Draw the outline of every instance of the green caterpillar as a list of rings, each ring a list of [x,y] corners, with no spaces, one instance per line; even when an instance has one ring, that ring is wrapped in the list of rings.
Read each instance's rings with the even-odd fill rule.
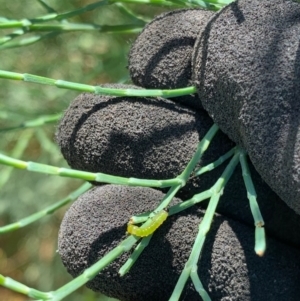
[[[147,227],[143,228],[141,228],[132,224],[132,220],[131,222],[130,220],[127,226],[127,233],[141,237],[145,237],[150,235],[151,234],[166,220],[168,216],[168,212],[164,210],[162,210],[153,217],[151,222]]]

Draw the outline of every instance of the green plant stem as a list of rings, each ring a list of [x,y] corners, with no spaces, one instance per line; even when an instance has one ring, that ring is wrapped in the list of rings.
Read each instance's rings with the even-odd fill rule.
[[[95,277],[102,270],[114,260],[125,252],[129,251],[132,247],[138,240],[134,236],[130,236],[122,241],[119,245],[109,252],[101,259],[96,263],[87,269],[79,276],[57,290],[50,292],[42,292],[28,287],[8,277],[4,277],[4,276],[0,274],[0,285],[28,296],[35,299],[49,300],[54,301],[59,301],[73,292]]]
[[[149,216],[152,212],[153,211],[148,211],[131,217],[131,220],[133,224],[138,224],[146,221],[149,217]]]
[[[6,18],[0,17],[0,29],[15,28],[24,28],[28,27],[33,24],[46,22],[53,21],[58,21],[65,20],[70,18],[98,8],[103,6],[110,5],[116,3],[122,3],[145,4],[150,4],[168,6],[177,6],[178,4],[170,1],[158,0],[101,0],[78,9],[63,13],[57,13],[53,12],[46,15],[30,19],[14,20]],[[182,3],[182,6],[186,6],[187,4]]]
[[[214,162],[207,165],[196,170],[193,177],[199,176],[204,173],[208,172],[214,169],[219,166],[228,159],[233,156],[234,153],[236,149],[235,147],[233,148],[225,154],[221,156],[215,161]]]
[[[16,126],[5,128],[0,128],[0,132],[4,132],[13,130],[30,128],[39,127],[40,127],[44,125],[56,122],[62,117],[62,113],[58,113],[60,114],[46,115],[45,115],[38,117],[38,118],[26,121]]]
[[[4,276],[0,274],[0,285],[7,288],[17,292],[28,296],[34,299],[50,300],[51,296],[51,293],[45,293],[29,287],[9,277],[4,277]]]
[[[199,226],[199,231],[192,249],[191,254],[180,277],[171,297],[170,301],[178,300],[188,278],[191,277],[196,289],[204,301],[211,301],[201,282],[197,273],[197,267],[201,252],[205,241],[206,235],[209,231],[218,202],[224,188],[231,176],[235,168],[239,161],[240,156],[244,152],[239,148],[237,148],[233,157],[225,169],[221,176],[216,182],[211,189],[196,195],[191,199],[186,201],[183,206],[174,205],[170,210],[172,215],[193,205],[196,201],[200,201],[206,197],[211,198],[207,209],[202,221]],[[121,242],[118,246],[108,253],[96,263],[84,271],[85,272],[62,287],[55,291],[45,293],[28,287],[10,278],[6,278],[0,274],[0,284],[6,287],[24,294],[30,297],[44,300],[59,301],[92,279],[103,269],[122,254],[130,250],[140,238],[131,235]],[[130,268],[150,241],[150,237],[141,241],[138,248],[133,253],[134,255],[123,269],[125,271]],[[172,195],[175,190],[176,186],[180,186],[182,183],[173,184],[173,189],[169,190],[169,195]],[[13,164],[22,165],[22,161],[18,160]]]
[[[61,80],[57,80],[49,78],[25,73],[25,74],[0,70],[0,78],[6,79],[17,80],[22,80],[22,81],[40,84],[54,86],[65,89],[73,90],[98,94],[119,96],[123,96],[154,97],[163,97],[168,98],[192,94],[196,93],[196,89],[194,86],[185,88],[165,90],[153,89],[155,90],[147,89],[125,89],[105,88],[100,86],[96,86],[88,85]]]
[[[44,209],[29,216],[11,224],[1,227],[0,228],[0,234],[6,233],[17,230],[37,221],[43,217],[47,215],[51,214],[63,206],[73,201],[92,187],[92,184],[88,183],[85,183],[76,190],[68,195],[68,196],[52,205],[49,206]]]
[[[55,13],[57,13],[56,10],[55,10],[46,3],[44,2],[46,1],[41,0],[37,0],[41,6],[47,10],[47,12],[52,14],[53,13],[57,14]]]
[[[25,131],[19,136],[17,141],[11,153],[12,157],[20,158],[23,154],[27,147],[30,141],[33,134],[33,130],[29,130]],[[0,185],[0,189],[6,184],[10,177],[13,170],[13,168],[9,167],[4,168],[1,170]]]
[[[38,35],[30,36],[31,37],[21,39],[17,41],[11,41],[3,42],[3,41],[7,40],[7,36],[3,37],[3,38],[2,42],[4,43],[0,43],[0,50],[1,50],[18,47],[27,46],[35,43],[40,41],[44,39],[52,38],[61,34],[65,32],[61,32],[59,31],[57,32],[51,32],[47,34]]]
[[[77,9],[67,12],[59,14],[57,13],[53,13],[42,16],[35,18],[29,19],[15,20],[11,20],[3,18],[0,19],[0,29],[9,28],[18,28],[27,27],[31,25],[31,24],[44,22],[51,21],[55,20],[58,21],[70,18],[95,9],[102,6],[109,4],[109,1],[105,0],[103,1],[99,1],[88,5],[81,8]]]
[[[187,1],[193,4],[209,10],[213,10],[217,11],[221,9],[236,0],[207,0],[209,1],[201,0],[189,0]]]
[[[25,34],[26,32],[27,31],[23,29],[19,29],[15,31],[0,38],[0,45],[4,44],[16,38]]]
[[[48,136],[47,134],[43,128],[36,128],[35,131],[35,135],[37,139],[39,142],[41,148],[50,155],[53,160],[54,160],[61,157],[61,154],[58,147],[57,146]]]
[[[137,260],[142,253],[143,251],[148,245],[153,235],[152,233],[150,236],[144,237],[134,250],[133,252],[125,263],[119,270],[119,272],[118,272],[121,277],[125,275],[131,268]]]
[[[113,26],[108,25],[104,25],[81,23],[76,23],[66,22],[68,23],[48,24],[33,24],[27,27],[27,31],[29,32],[42,31],[40,32],[49,31],[96,31],[102,33],[134,33],[138,32],[144,28],[145,24],[143,21],[138,24],[133,24],[111,25]]]
[[[151,18],[148,18],[138,14],[134,12],[125,5],[126,4],[120,3],[115,3],[115,4],[123,14],[136,21],[137,23],[144,22],[145,25],[151,21]]]
[[[211,299],[208,294],[206,290],[205,290],[201,281],[197,273],[197,269],[196,267],[192,267],[190,274],[190,276],[194,285],[196,290],[202,298],[205,301],[211,301]]]
[[[121,185],[135,186],[150,187],[154,187],[161,188],[174,186],[183,184],[181,180],[176,178],[172,179],[162,180],[152,180],[133,178],[129,178],[114,176],[102,173],[96,173],[88,172],[72,169],[64,168],[43,164],[32,162],[28,162],[20,160],[15,159],[0,153],[0,164],[6,165],[21,169],[25,169],[30,171],[65,177],[76,178],[88,181],[94,181],[103,183],[107,183]]]
[[[219,129],[219,127],[215,124],[213,124],[213,125],[206,134],[203,138],[198,145],[197,149],[193,157],[188,164],[182,173],[178,176],[184,183],[184,186],[189,177],[192,172],[209,146],[213,138],[216,134]]]
[[[199,225],[199,229],[198,234],[196,238],[189,258],[182,272],[171,296],[169,301],[175,301],[179,300],[180,296],[187,281],[189,277],[191,277],[194,284],[197,290],[204,301],[209,301],[211,300],[207,293],[203,287],[201,282],[197,274],[197,266],[200,256],[206,237],[206,236],[209,231],[216,209],[219,199],[222,193],[224,188],[231,176],[235,168],[239,161],[239,157],[240,151],[238,149],[226,168],[222,175],[211,189],[212,195],[210,199],[209,204],[204,215],[203,219]],[[191,271],[194,274],[191,276]]]
[[[221,6],[225,6],[235,1],[236,0],[209,0],[207,1],[211,4],[216,4]]]
[[[145,23],[135,24],[127,24],[111,26],[107,25],[88,24],[78,23],[71,23],[67,23],[57,24],[36,24],[28,26],[26,30],[19,30],[7,35],[0,38],[0,50],[18,47],[26,46],[40,41],[47,38],[52,38],[61,34],[64,33],[76,31],[96,31],[99,33],[120,34],[135,33],[139,33],[144,27]],[[38,32],[50,32],[46,34],[37,34],[32,36],[26,37],[26,34],[30,32]],[[12,40],[18,37],[24,36],[13,42]]]
[[[247,191],[247,196],[249,200],[252,215],[254,219],[255,229],[255,251],[257,255],[262,256],[264,255],[266,248],[266,242],[264,225],[264,221],[257,202],[257,196],[252,180],[249,167],[247,162],[246,153],[243,149],[240,153],[240,161],[242,168],[242,173],[244,181]]]
[[[53,296],[52,301],[58,301],[62,299],[70,294],[93,278],[102,270],[114,260],[124,253],[131,249],[133,245],[137,242],[138,238],[137,240],[134,236],[130,236],[124,240],[115,248],[108,253],[101,259],[96,263],[87,269],[79,276],[57,290],[52,292]]]

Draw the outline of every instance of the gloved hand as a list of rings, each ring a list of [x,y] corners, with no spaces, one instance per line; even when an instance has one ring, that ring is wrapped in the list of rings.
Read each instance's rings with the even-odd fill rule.
[[[195,111],[171,100],[162,99],[101,96],[84,93],[77,97],[67,110],[58,128],[57,141],[65,158],[72,168],[94,172],[101,172],[118,176],[142,178],[147,179],[166,179],[173,178],[182,172],[191,158],[199,143],[211,126],[213,122],[204,110]],[[250,164],[251,173],[258,197],[258,202],[264,218],[268,234],[295,246],[300,247],[300,237],[297,230],[300,225],[300,216],[287,206],[268,186]],[[252,226],[254,224],[241,171],[239,166],[226,186],[217,211],[222,214]],[[176,195],[185,200],[213,186],[225,168],[223,164],[211,172],[192,179]],[[215,137],[201,161],[199,167],[204,166],[214,161],[234,147],[234,143],[220,131]],[[116,87],[129,87],[124,85]]]
[[[199,17],[198,38],[195,45],[193,59],[189,43],[187,49],[188,56],[182,59],[182,74],[186,74],[190,55],[194,80],[197,85],[199,97],[170,100],[161,99],[100,96],[82,94],[69,107],[58,128],[57,140],[64,156],[72,168],[129,177],[164,179],[176,177],[183,170],[194,152],[198,144],[213,123],[202,106],[206,109],[219,126],[236,142],[248,151],[255,167],[250,162],[250,168],[269,239],[265,258],[258,258],[253,251],[254,226],[240,169],[237,168],[226,187],[217,210],[222,216],[216,216],[199,264],[200,278],[214,300],[298,300],[299,257],[300,239],[299,235],[300,219],[298,212],[298,144],[297,125],[288,129],[287,125],[297,123],[298,105],[299,75],[297,71],[297,43],[290,43],[295,37],[299,37],[299,4],[284,0],[268,1],[253,1],[239,0],[215,15],[205,12]],[[72,275],[76,276],[115,246],[124,236],[126,225],[131,215],[152,209],[163,196],[157,190],[106,185],[97,188],[83,196],[75,203],[65,217],[60,231],[59,250],[64,263]],[[191,249],[202,213],[199,205],[169,218],[154,235],[151,242],[128,275],[121,279],[116,273],[125,260],[125,254],[87,285],[92,288],[123,300],[168,300]],[[151,52],[143,54],[143,62],[157,62],[157,69],[153,64],[141,65],[142,72],[134,79],[135,70],[130,72],[135,82],[145,73],[146,78],[159,77],[161,82],[167,77],[178,84],[178,65],[170,63],[169,59]],[[183,200],[211,187],[216,181],[224,168],[223,164],[211,172],[192,179],[176,194]],[[200,166],[208,165],[235,145],[226,135],[219,132],[200,162]],[[177,13],[171,13],[150,23],[149,28],[157,34],[156,28],[164,30]],[[162,33],[157,49],[164,46],[163,39],[180,35],[180,26],[174,26],[174,33],[169,29]],[[183,300],[200,300],[199,296],[189,284],[182,296]],[[285,200],[280,199],[261,178],[260,174]],[[135,64],[133,54],[138,48],[133,46],[129,63]],[[173,43],[168,53],[175,53],[179,46]],[[180,25],[187,12],[178,13]],[[136,46],[147,32],[145,29],[137,40]],[[155,88],[178,88],[171,86],[148,86]],[[276,44],[276,37],[288,43]],[[184,79],[188,84],[191,80],[187,75]],[[279,58],[273,65],[272,57]],[[266,63],[261,70],[260,62]],[[281,162],[289,162],[288,167]]]

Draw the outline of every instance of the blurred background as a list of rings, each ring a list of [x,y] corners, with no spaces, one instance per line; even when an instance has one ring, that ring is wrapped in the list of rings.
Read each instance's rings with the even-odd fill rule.
[[[102,83],[129,82],[127,68],[127,54],[136,34],[102,34],[95,31],[67,32],[27,46],[5,49],[0,49],[0,70],[34,74],[47,77],[94,85]],[[38,85],[15,81],[0,79],[0,152],[16,158],[63,167],[67,166],[54,141],[56,122],[39,127],[26,129],[4,130],[40,116],[61,113],[79,93],[48,86]],[[56,251],[58,229],[68,205],[53,214],[23,229],[0,235],[0,273],[39,290],[46,291],[54,290],[71,280],[71,276],[66,272]],[[14,222],[35,212],[65,197],[84,182],[82,181],[51,176],[14,169],[0,165],[0,226]],[[13,19],[34,18],[48,13],[38,0],[14,1],[0,0],[0,16]],[[130,19],[115,5],[108,5],[69,19],[73,22],[114,25],[130,23]],[[82,7],[94,1],[68,1],[50,0],[45,2],[60,13]],[[162,7],[138,4],[140,5],[128,5],[133,11],[150,19],[157,14],[170,9]],[[112,300],[84,288],[82,288],[65,299],[90,301],[99,300]],[[18,301],[29,300],[26,296],[11,291],[0,286],[0,301]],[[3,28],[0,32],[0,38],[13,31]]]

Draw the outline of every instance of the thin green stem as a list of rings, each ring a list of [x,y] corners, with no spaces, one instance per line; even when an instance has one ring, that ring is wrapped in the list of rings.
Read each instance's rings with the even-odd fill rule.
[[[0,50],[30,45],[37,42],[47,38],[51,38],[59,35],[60,34],[75,31],[96,31],[100,33],[119,34],[138,33],[142,30],[146,23],[132,24],[127,24],[111,26],[109,25],[86,24],[82,23],[74,23],[66,22],[68,23],[50,24],[34,24],[27,27],[26,30],[18,30],[13,33],[0,38]],[[51,31],[47,34],[38,34],[33,36],[25,37],[26,33],[31,32],[35,32],[37,31],[42,32],[46,32]],[[23,38],[15,41],[12,41],[14,38],[24,36]]]
[[[239,161],[239,151],[237,150],[235,154],[227,166],[222,175],[212,188],[210,190],[212,193],[209,203],[202,221],[199,225],[199,230],[196,238],[189,258],[180,276],[172,294],[169,301],[175,301],[179,300],[180,296],[187,281],[189,277],[191,277],[197,290],[202,298],[206,301],[210,299],[207,293],[203,287],[199,278],[198,275],[196,276],[197,267],[200,256],[206,237],[207,233],[208,233],[221,195],[225,186],[232,174]],[[192,278],[191,273],[194,273]]]
[[[57,290],[52,293],[53,296],[52,301],[59,301],[92,279],[107,266],[113,261],[125,252],[131,249],[134,244],[139,240],[133,236],[130,236],[124,240],[115,248],[108,253],[101,259],[96,263],[87,269],[79,276]]]
[[[168,98],[192,94],[196,93],[196,87],[193,86],[184,88],[176,89],[163,90],[155,89],[153,90],[149,89],[125,89],[105,88],[100,86],[96,86],[88,85],[61,80],[57,80],[45,77],[29,74],[23,74],[19,73],[0,70],[0,78],[6,79],[17,80],[39,84],[54,86],[65,89],[73,90],[98,94],[120,96],[125,96],[132,97],[130,96],[145,97],[161,97]]]
[[[42,128],[36,128],[35,131],[35,136],[39,142],[41,148],[47,153],[49,153],[49,154],[53,160],[57,159],[61,157],[61,154],[58,147],[57,146],[48,136],[44,129]]]
[[[35,43],[40,41],[44,39],[52,38],[61,34],[65,32],[51,32],[47,34],[46,34],[30,36],[31,37],[25,37],[17,41],[8,41],[1,44],[3,45],[0,45],[0,50],[1,50],[18,47],[27,46]],[[8,37],[6,36],[2,38],[5,40]]]
[[[213,125],[199,143],[195,152],[195,153],[189,162],[186,167],[180,175],[176,177],[177,180],[181,182],[181,184],[176,186],[171,187],[170,189],[158,206],[150,216],[151,217],[162,210],[164,210],[169,204],[179,189],[185,185],[190,175],[194,169],[209,146],[212,140],[216,134],[219,129],[219,127],[215,124],[213,124]]]
[[[12,40],[25,34],[26,32],[27,31],[23,29],[19,29],[15,31],[2,37],[0,37],[0,45],[4,44]]]
[[[100,272],[113,261],[125,252],[129,251],[132,247],[138,240],[138,239],[133,236],[129,236],[129,237],[123,240],[119,245],[109,252],[102,258],[97,262],[87,269],[79,276],[57,290],[50,292],[42,292],[28,287],[19,282],[7,277],[0,275],[0,285],[10,289],[28,296],[35,299],[49,300],[54,301],[59,301],[73,292],[91,280]]]
[[[234,1],[236,0],[206,0],[208,1],[202,0],[188,0],[188,2],[194,5],[196,5],[205,9],[212,10],[216,10],[214,11],[220,10],[220,9]]]
[[[60,114],[46,115],[45,115],[38,117],[38,118],[26,121],[16,126],[5,128],[0,128],[0,132],[4,132],[14,130],[28,128],[40,127],[44,125],[56,122],[62,117],[62,113],[58,113]]]
[[[46,15],[30,19],[14,20],[2,17],[0,19],[0,29],[15,28],[25,28],[30,26],[34,24],[52,21],[59,21],[68,19],[72,17],[77,16],[86,12],[91,11],[103,6],[110,5],[116,3],[123,3],[144,4],[170,6],[177,6],[179,4],[171,1],[157,0],[102,0],[88,5],[81,8],[70,11],[63,13],[56,13],[53,9],[51,13]],[[188,6],[188,3],[183,2],[179,6]]]
[[[194,195],[191,199],[184,201],[176,205],[172,206],[169,210],[169,216],[176,214],[189,208],[211,197],[212,195],[212,189],[209,189],[205,191]]]
[[[51,7],[46,3],[45,2],[44,0],[37,0],[37,3],[38,1],[40,5],[47,10],[47,12],[52,14],[53,13],[57,13],[56,10]]]
[[[242,173],[244,181],[247,191],[247,196],[249,200],[252,215],[254,219],[255,229],[255,251],[257,255],[262,256],[264,255],[266,248],[266,242],[264,226],[264,221],[257,202],[257,195],[253,183],[251,176],[250,171],[247,160],[247,156],[245,151],[241,149],[240,154],[240,161],[242,168]]]
[[[146,25],[148,23],[151,21],[151,18],[148,18],[138,14],[134,12],[125,5],[126,4],[120,3],[115,3],[115,4],[123,14],[134,20],[139,23],[142,22]]]
[[[133,224],[138,224],[144,222],[148,219],[150,214],[151,214],[151,211],[147,211],[147,212],[142,213],[131,217],[131,220]]]
[[[32,162],[28,162],[20,160],[15,159],[0,153],[0,164],[10,166],[21,169],[27,169],[25,170],[36,172],[65,177],[76,178],[88,181],[94,181],[104,183],[108,183],[112,184],[133,186],[152,187],[156,187],[161,188],[174,186],[181,185],[182,182],[177,178],[164,180],[149,180],[145,179],[129,178],[114,176],[102,173],[96,173],[88,172],[72,169],[64,168],[43,164]]]
[[[28,296],[34,299],[50,300],[52,294],[39,291],[35,289],[29,287],[9,277],[4,277],[4,276],[0,274],[0,285],[7,288],[17,292]]]
[[[195,167],[198,163],[210,144],[213,138],[216,134],[219,129],[219,127],[215,124],[213,124],[213,125],[206,134],[203,138],[198,145],[197,149],[193,157],[188,164],[184,170],[178,177],[178,178],[182,179],[183,182],[185,186],[185,184]]]
[[[215,161],[207,165],[196,170],[193,177],[199,176],[204,173],[208,172],[214,169],[219,166],[228,159],[233,156],[234,152],[235,154],[236,147],[233,148],[225,154],[221,156]]]
[[[68,195],[68,196],[52,205],[49,206],[44,209],[29,216],[11,224],[1,227],[0,228],[0,234],[11,232],[24,227],[37,221],[45,216],[53,213],[60,208],[65,205],[66,205],[72,201],[73,201],[92,187],[92,184],[88,183],[85,183],[76,190]]]
[[[145,25],[144,21],[137,24],[133,24],[111,25],[103,25],[83,23],[74,23],[68,22],[66,23],[44,24],[33,24],[27,27],[29,31],[33,32],[36,31],[65,31],[96,31],[102,33],[135,33],[140,31]]]
[[[196,194],[190,199],[182,202],[169,208],[169,216],[176,214],[182,211],[211,197],[213,193],[213,187],[209,189],[200,193]],[[235,147],[232,149],[224,155],[214,162],[198,170],[198,172],[201,170],[206,170],[202,172],[202,173],[210,171],[214,168],[215,168],[221,164],[227,159],[233,155],[236,151],[236,147]],[[151,212],[149,211],[138,215],[134,216],[131,217],[131,219],[134,224],[138,224],[144,222],[148,219]],[[227,171],[220,177],[222,178],[226,178],[227,176]],[[231,166],[228,168],[230,169],[233,167]]]
[[[125,263],[119,270],[119,272],[118,272],[121,277],[125,275],[131,268],[137,260],[142,253],[143,251],[148,245],[152,237],[152,234],[148,236],[143,238],[136,248],[135,248],[133,252],[126,262]]]
[[[239,159],[240,152],[240,148],[237,147],[235,151],[235,154],[228,164],[221,176],[217,181],[214,186],[210,189],[213,192],[211,193],[219,192],[224,188],[231,177],[236,167],[237,163]]]
[[[225,6],[235,1],[236,0],[210,0],[206,1],[209,2],[211,4],[216,4],[221,6]]]
[[[179,204],[171,206],[168,211],[168,216],[171,216],[187,209],[211,197],[213,193],[212,194],[212,189],[208,189],[208,190],[202,192],[194,195],[192,198],[185,201],[179,203]],[[138,224],[144,222],[148,219],[151,212],[148,211],[143,213],[136,216],[132,216],[131,219],[133,223],[134,224]]]
[[[190,275],[191,278],[196,290],[199,294],[202,297],[203,301],[211,301],[211,299],[208,294],[206,290],[205,290],[201,281],[199,277],[197,272],[197,268],[193,267],[191,270]]]
[[[17,141],[12,151],[11,150],[11,155],[16,158],[20,158],[23,154],[27,147],[30,141],[33,134],[33,130],[29,130],[25,131],[19,136]],[[0,189],[7,183],[10,177],[13,170],[13,168],[9,167],[9,166],[2,169],[1,170],[0,185]]]
[[[110,4],[109,1],[105,0],[103,1],[99,1],[88,5],[81,8],[77,9],[67,12],[58,14],[58,13],[53,12],[53,13],[42,16],[35,18],[29,19],[15,20],[11,20],[3,18],[0,19],[0,29],[9,28],[20,28],[27,27],[35,23],[39,23],[43,22],[54,21],[54,20],[58,21],[70,18],[95,9],[99,7],[104,6]]]

